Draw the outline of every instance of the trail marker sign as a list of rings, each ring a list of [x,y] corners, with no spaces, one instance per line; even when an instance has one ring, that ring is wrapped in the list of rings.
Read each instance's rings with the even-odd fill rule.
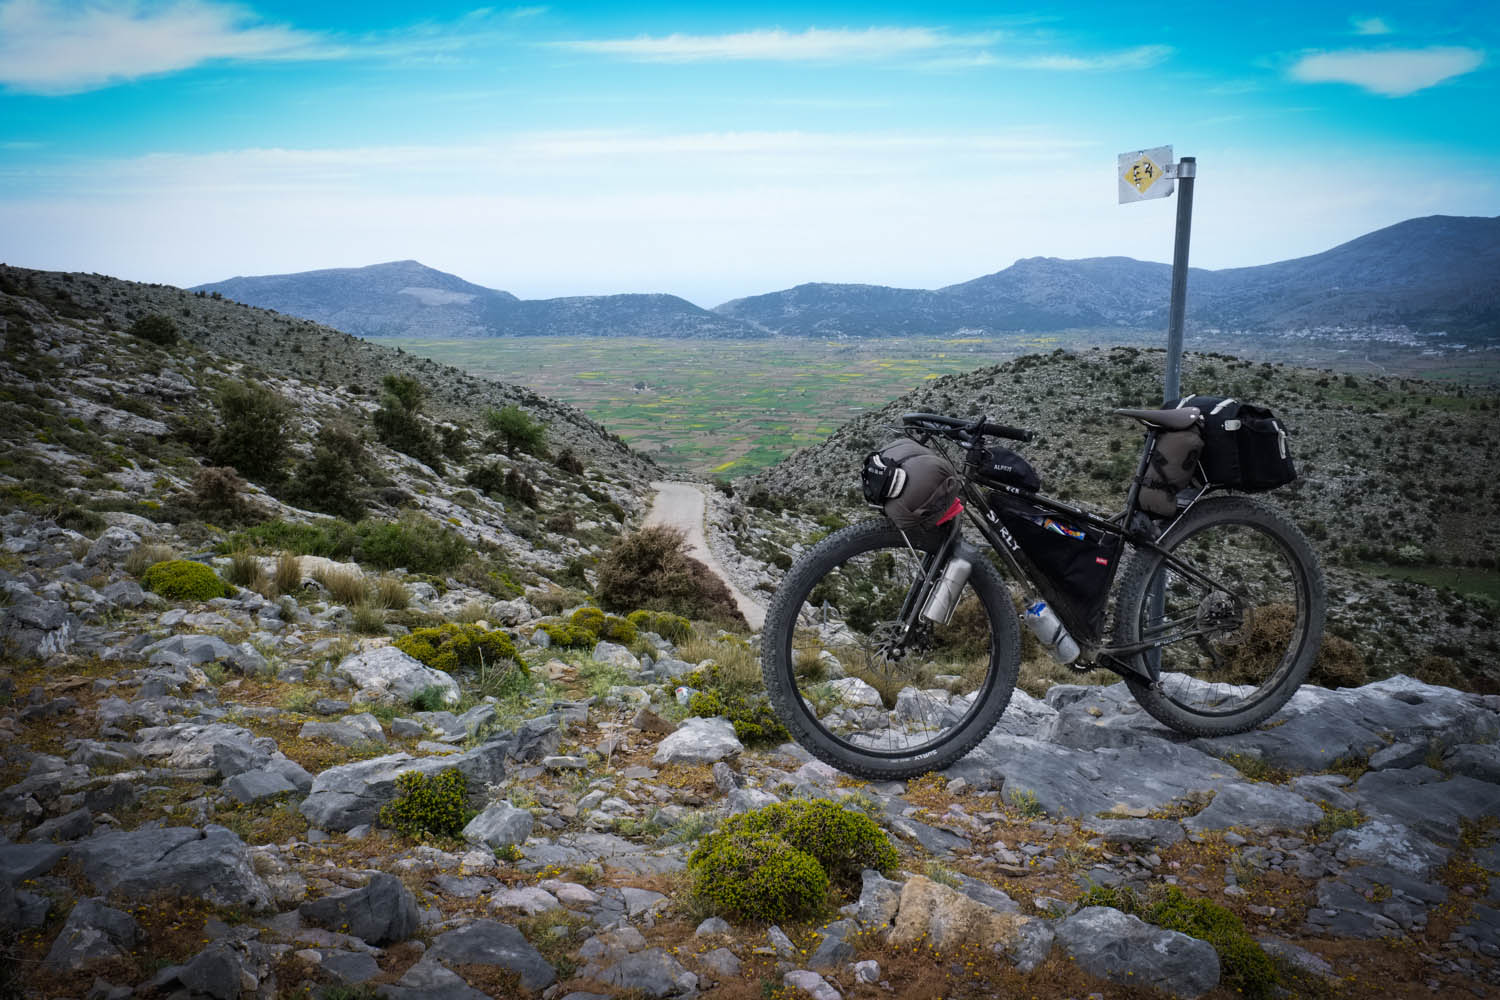
[[[1175,165],[1172,159],[1172,146],[1165,146],[1118,154],[1117,169],[1119,200],[1121,204],[1170,196],[1174,188]]]

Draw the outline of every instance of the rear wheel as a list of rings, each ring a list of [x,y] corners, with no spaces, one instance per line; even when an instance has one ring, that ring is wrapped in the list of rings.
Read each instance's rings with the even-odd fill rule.
[[[886,520],[855,524],[828,537],[804,554],[789,571],[771,604],[763,632],[762,671],[771,701],[796,740],[817,757],[852,774],[875,779],[905,778],[949,765],[971,750],[994,726],[1007,705],[1017,677],[1020,642],[1017,614],[1001,576],[986,558],[965,548],[973,567],[949,625],[921,621],[907,634],[901,623],[901,610],[946,536],[944,532],[903,534]]]
[[[1143,670],[1148,656],[1160,655],[1158,683],[1127,679],[1131,692],[1144,709],[1167,726],[1189,735],[1216,736],[1246,731],[1277,711],[1304,681],[1320,647],[1326,604],[1322,572],[1308,540],[1283,514],[1265,503],[1242,496],[1217,496],[1200,501],[1158,541],[1165,554],[1137,549],[1125,572],[1116,604],[1116,645],[1152,642],[1156,651],[1138,654]]]

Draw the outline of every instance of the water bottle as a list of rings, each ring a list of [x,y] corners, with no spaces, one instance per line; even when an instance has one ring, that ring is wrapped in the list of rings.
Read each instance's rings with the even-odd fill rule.
[[[1076,660],[1080,654],[1080,649],[1056,614],[1044,601],[1039,600],[1026,608],[1024,618],[1026,623],[1041,643],[1058,662],[1066,665]]]
[[[937,624],[945,625],[950,622],[961,592],[968,580],[972,569],[970,561],[960,556],[954,555],[948,562],[940,579],[935,586],[922,611],[922,617]]]

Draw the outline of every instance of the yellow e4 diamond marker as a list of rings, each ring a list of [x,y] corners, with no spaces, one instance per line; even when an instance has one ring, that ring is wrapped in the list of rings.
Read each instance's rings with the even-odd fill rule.
[[[1165,146],[1119,154],[1117,161],[1117,172],[1120,204],[1169,196],[1173,191],[1174,165],[1172,161],[1172,147]]]

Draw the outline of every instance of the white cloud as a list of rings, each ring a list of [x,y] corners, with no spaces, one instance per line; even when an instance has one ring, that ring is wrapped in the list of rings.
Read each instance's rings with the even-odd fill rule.
[[[1369,17],[1365,18],[1355,17],[1350,20],[1356,35],[1373,36],[1391,34],[1393,30],[1382,17]]]
[[[770,61],[823,61],[877,59],[959,48],[975,48],[994,40],[996,35],[953,35],[927,28],[874,27],[862,29],[820,29],[816,27],[793,33],[780,29],[763,29],[716,35],[692,35],[642,36],[630,39],[580,40],[552,43],[570,50],[650,61],[755,60]]]
[[[1448,79],[1473,71],[1484,62],[1484,52],[1464,47],[1430,47],[1423,49],[1399,50],[1349,50],[1306,54],[1290,67],[1289,74],[1293,79],[1303,82],[1337,82],[1353,84],[1373,93],[1394,97],[1405,96],[1436,85]]]
[[[1024,69],[1063,71],[1111,71],[1149,68],[1162,62],[1174,52],[1173,47],[1165,45],[1144,45],[1121,51],[1082,56],[1063,54],[1049,54],[1011,59],[1000,59],[1002,63]]]
[[[151,75],[183,70],[216,59],[260,60],[307,56],[321,43],[317,36],[283,26],[263,24],[245,8],[206,0],[172,0],[163,4],[138,0],[94,0],[85,4],[25,0],[0,1],[0,85],[16,91],[54,95],[80,92]]]

